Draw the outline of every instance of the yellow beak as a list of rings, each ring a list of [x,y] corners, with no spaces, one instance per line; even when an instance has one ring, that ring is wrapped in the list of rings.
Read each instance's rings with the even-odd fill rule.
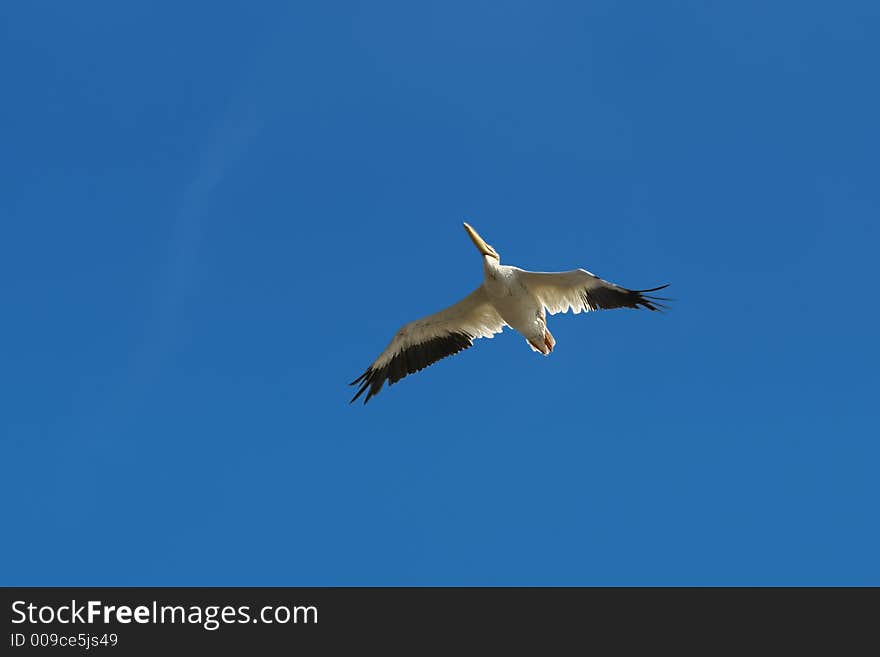
[[[465,222],[464,227],[477,249],[484,255],[493,256],[491,257],[499,258],[497,252],[483,240],[483,239],[469,224]]]

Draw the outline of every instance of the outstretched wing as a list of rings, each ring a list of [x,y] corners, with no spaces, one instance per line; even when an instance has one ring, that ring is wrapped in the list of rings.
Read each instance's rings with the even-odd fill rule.
[[[575,314],[600,309],[627,308],[645,308],[652,311],[656,311],[666,307],[660,302],[669,300],[647,294],[666,288],[668,284],[649,289],[631,290],[602,279],[583,269],[553,273],[518,270],[523,283],[529,291],[536,296],[550,314],[564,313],[571,309]]]
[[[349,385],[360,385],[351,403],[366,392],[364,403],[379,392],[386,380],[390,386],[406,376],[421,370],[437,361],[471,347],[474,339],[485,337],[490,338],[503,330],[505,323],[489,300],[482,286],[457,303],[439,312],[407,324],[402,327],[388,346],[364,373]]]

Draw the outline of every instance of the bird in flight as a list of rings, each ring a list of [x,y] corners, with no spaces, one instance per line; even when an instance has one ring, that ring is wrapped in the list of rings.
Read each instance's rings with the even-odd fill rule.
[[[666,288],[668,284],[641,290],[631,290],[602,279],[583,269],[561,272],[533,272],[500,263],[500,255],[469,224],[464,223],[465,229],[482,256],[484,280],[479,287],[459,302],[436,313],[404,325],[377,359],[350,385],[359,386],[350,404],[365,393],[364,404],[380,391],[386,381],[390,385],[444,358],[471,347],[475,338],[491,338],[508,326],[521,334],[533,351],[547,356],[553,351],[556,341],[547,328],[547,314],[565,313],[570,309],[576,314],[600,309],[639,308],[655,311],[665,307],[661,302],[669,300],[647,294]]]

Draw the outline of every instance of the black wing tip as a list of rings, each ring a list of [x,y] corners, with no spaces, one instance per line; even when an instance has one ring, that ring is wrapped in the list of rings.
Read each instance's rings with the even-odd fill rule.
[[[353,403],[370,387],[373,382],[373,375],[375,371],[371,366],[360,376],[348,385],[352,386],[360,384],[360,386],[356,393],[349,402],[349,405]],[[374,393],[374,392],[370,391],[364,399],[364,405]]]
[[[363,403],[365,404],[378,393],[386,382],[389,387],[404,377],[417,372],[442,359],[455,354],[473,345],[473,336],[464,332],[454,332],[447,335],[431,339],[413,346],[396,354],[391,360],[381,367],[370,366],[365,372],[348,385],[361,385],[349,404],[351,404],[366,392]]]
[[[646,293],[657,291],[667,288],[669,283],[652,288],[637,290],[633,290],[610,284],[604,288],[585,289],[581,291],[581,297],[585,306],[592,310],[623,308],[643,308],[653,311],[662,311],[669,308],[662,301],[671,301],[671,299],[652,295]]]
[[[669,302],[673,299],[647,294],[646,293],[654,292],[668,288],[670,284],[666,283],[657,287],[639,290],[632,290],[631,292],[636,295],[635,307],[643,307],[651,311],[662,312],[669,309],[668,305],[661,302]]]
[[[633,290],[633,292],[642,293],[653,292],[661,290],[669,287],[671,283],[667,283],[653,288],[644,289],[640,290]]]

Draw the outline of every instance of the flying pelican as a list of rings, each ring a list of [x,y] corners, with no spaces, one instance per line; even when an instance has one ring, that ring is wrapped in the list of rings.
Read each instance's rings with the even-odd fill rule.
[[[491,338],[508,326],[520,333],[533,351],[547,356],[553,351],[556,341],[547,328],[546,314],[564,313],[571,309],[574,314],[600,309],[625,308],[643,308],[653,311],[666,307],[661,302],[669,299],[645,294],[666,288],[668,284],[644,290],[630,290],[606,281],[583,269],[555,273],[527,271],[513,266],[500,264],[500,256],[468,223],[463,226],[482,256],[484,280],[479,287],[459,302],[439,312],[404,325],[377,359],[351,385],[360,385],[350,404],[365,392],[364,404],[378,393],[386,381],[389,385],[438,361],[472,346],[475,338]]]

